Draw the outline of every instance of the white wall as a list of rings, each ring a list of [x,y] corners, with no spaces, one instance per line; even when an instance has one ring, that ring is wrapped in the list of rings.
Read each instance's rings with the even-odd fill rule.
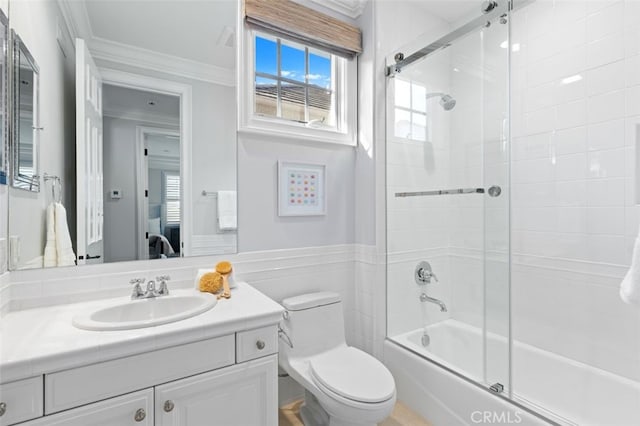
[[[62,177],[65,204],[72,238],[75,234],[75,142],[74,51],[65,28],[60,26],[62,37],[59,44],[57,40],[58,23],[63,21],[56,2],[41,0],[12,0],[10,7],[10,26],[15,29],[35,59],[40,69],[40,125],[45,128],[40,133],[40,174],[48,173]],[[20,263],[24,264],[43,255],[44,246],[45,206],[52,201],[49,183],[45,184],[41,179],[41,192],[36,194],[10,188],[9,193],[10,205],[10,235],[19,235],[21,239]]]
[[[520,50],[513,53],[512,81],[513,91],[512,131],[513,161],[513,274],[512,279],[514,336],[518,340],[635,380],[640,380],[640,366],[637,355],[640,350],[640,311],[624,304],[618,296],[619,284],[630,262],[632,245],[638,230],[639,211],[634,197],[638,126],[640,122],[640,51],[637,41],[640,35],[640,4],[636,1],[559,1],[555,2],[540,1],[515,14],[513,22],[513,41],[520,44]]]
[[[312,144],[301,140],[297,142],[286,142],[274,141],[271,137],[259,138],[240,135],[238,139],[239,213],[239,251],[252,251],[354,243],[354,175],[355,157],[354,148],[331,144]],[[279,217],[277,209],[277,164],[279,160],[326,164],[326,192],[327,200],[326,215],[302,217]]]

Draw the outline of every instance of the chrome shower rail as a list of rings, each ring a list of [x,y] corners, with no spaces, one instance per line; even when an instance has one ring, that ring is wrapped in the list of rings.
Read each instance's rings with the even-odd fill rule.
[[[408,197],[425,196],[444,195],[467,194],[481,194],[485,193],[485,188],[459,188],[457,189],[435,190],[430,191],[408,192],[403,192],[395,193],[395,197]]]
[[[480,28],[488,26],[493,19],[503,16],[510,11],[518,9],[536,0],[500,0],[493,2],[484,2],[494,4],[494,6],[484,11],[483,9],[483,15],[479,16],[419,50],[390,65],[385,68],[385,76],[392,77],[401,72],[403,68],[440,50],[449,47],[456,40]]]

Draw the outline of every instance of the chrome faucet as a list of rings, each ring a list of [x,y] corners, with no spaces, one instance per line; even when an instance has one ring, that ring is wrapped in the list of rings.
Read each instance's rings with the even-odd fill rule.
[[[429,296],[425,293],[420,294],[420,301],[423,302],[430,302],[436,304],[440,307],[440,311],[443,312],[447,312],[447,308],[443,301],[440,300]]]
[[[167,280],[168,282],[171,278],[167,275],[162,275],[164,276],[160,276],[156,277],[156,281],[160,283],[157,291],[157,295],[160,296],[169,295],[169,290],[167,284]]]
[[[432,270],[432,268],[429,262],[421,261],[416,267],[414,273],[414,277],[417,284],[424,289],[420,295],[420,302],[428,302],[436,304],[440,307],[440,312],[447,312],[447,308],[443,301],[431,297],[427,295],[425,291],[428,284],[431,284],[432,279],[438,282],[438,279],[436,275]]]
[[[156,282],[152,280],[148,281],[145,292],[142,290],[141,285],[145,282],[145,278],[139,278],[130,280],[130,284],[134,285],[133,291],[131,297],[132,300],[153,298],[168,295],[169,291],[166,282],[171,278],[168,276],[161,276],[156,278],[160,283],[159,289],[156,289]]]

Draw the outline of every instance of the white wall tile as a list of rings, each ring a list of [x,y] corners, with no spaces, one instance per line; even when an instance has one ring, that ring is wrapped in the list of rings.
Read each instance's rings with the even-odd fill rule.
[[[590,97],[588,101],[588,119],[589,123],[597,123],[605,121],[612,120],[624,117],[625,113],[625,90],[620,90],[618,91],[610,92],[600,95]]]
[[[584,100],[579,100],[557,106],[557,115],[555,127],[557,129],[562,129],[576,127],[583,125],[587,122],[587,102]]]
[[[589,68],[593,68],[617,61],[618,61],[624,58],[625,50],[624,37],[622,33],[615,33],[587,44],[587,65]]]
[[[621,77],[625,72],[625,60],[621,60],[586,71],[587,89],[588,96],[596,95],[624,88],[624,81]]]
[[[625,155],[624,147],[619,149],[609,150],[593,151],[588,154],[589,168],[589,176],[593,178],[603,178],[624,177],[625,173],[624,167]]]
[[[587,17],[587,41],[590,42],[598,40],[609,34],[621,31],[620,24],[622,21],[623,23],[625,6],[623,1],[618,1],[618,2],[597,11]]]
[[[560,155],[584,152],[586,150],[587,142],[587,130],[585,126],[559,130],[555,131],[554,144],[553,144],[556,155]]]
[[[591,151],[606,149],[617,148],[624,146],[625,131],[624,124],[625,126],[624,120],[617,120],[613,121],[608,121],[601,123],[588,126],[588,135],[587,139],[588,145],[588,149]]]

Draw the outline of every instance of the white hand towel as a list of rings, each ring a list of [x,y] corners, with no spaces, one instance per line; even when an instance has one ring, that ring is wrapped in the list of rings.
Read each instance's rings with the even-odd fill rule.
[[[56,232],[55,231],[55,207],[53,202],[46,208],[46,244],[44,250],[44,254],[43,267],[53,267],[57,266]]]
[[[66,210],[61,203],[55,203],[55,224],[57,259],[57,266],[72,266],[76,264],[76,256],[73,250],[66,217]]]
[[[217,204],[219,228],[221,230],[237,230],[237,195],[236,191],[218,191],[218,200]]]
[[[635,242],[630,268],[623,280],[621,284],[620,293],[621,298],[625,303],[640,306],[640,234]]]

